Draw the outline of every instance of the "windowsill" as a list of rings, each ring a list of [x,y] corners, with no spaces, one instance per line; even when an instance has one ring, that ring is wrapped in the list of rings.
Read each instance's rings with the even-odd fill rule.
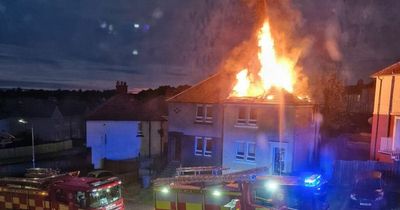
[[[392,155],[393,152],[389,151],[382,151],[380,150],[377,152],[388,155]]]
[[[256,129],[259,127],[257,125],[245,124],[235,124],[234,127],[239,128],[251,128]]]
[[[198,154],[194,154],[195,156],[200,157],[212,158],[212,155],[206,155]]]
[[[210,125],[211,125],[214,123],[212,122],[198,121],[194,121],[195,124]]]
[[[234,162],[237,163],[251,165],[256,165],[256,161],[252,161],[242,160],[235,159]]]

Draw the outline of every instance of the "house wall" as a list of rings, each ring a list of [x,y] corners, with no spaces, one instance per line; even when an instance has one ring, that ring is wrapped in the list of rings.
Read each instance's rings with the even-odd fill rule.
[[[186,167],[197,166],[222,166],[222,139],[214,137],[212,140],[213,141],[212,150],[211,156],[195,155],[195,136],[185,135],[181,133],[170,133],[169,142],[172,141],[170,145],[175,145],[178,138],[181,143],[181,147],[180,151],[181,151],[179,159],[182,166]],[[171,150],[171,153],[176,152],[173,150]],[[169,154],[169,156],[173,156],[174,154]]]
[[[181,132],[186,135],[190,135],[194,136],[207,134],[208,136],[217,137],[221,137],[222,123],[222,106],[218,104],[213,104],[213,120],[212,124],[201,123],[195,122],[197,103],[169,103],[168,108],[168,130],[171,132]]]
[[[389,154],[380,152],[381,140],[382,137],[393,137],[393,133],[395,121],[396,116],[400,116],[400,76],[386,76],[380,77],[376,79],[376,84],[374,106],[372,129],[371,139],[370,154],[370,158],[376,160],[387,162],[392,162],[391,158]],[[392,145],[396,145],[395,141]]]
[[[86,130],[87,128],[86,136],[87,146],[91,148],[92,158],[92,162],[95,168],[101,168],[103,158],[114,160],[122,160],[127,159],[134,158],[138,157],[140,151],[141,145],[140,138],[136,137],[138,129],[138,121],[86,121]]]
[[[319,127],[318,120],[315,119],[316,114],[315,110],[311,107],[296,107],[295,112],[295,121],[294,132],[294,150],[293,171],[302,171],[308,169],[312,166],[314,160],[318,154],[316,154],[317,144],[319,141]]]
[[[286,106],[282,115],[280,114],[279,105],[267,105],[225,104],[224,123],[223,148],[223,167],[230,168],[229,172],[244,170],[256,167],[269,167],[271,172],[273,171],[273,147],[285,148],[285,163],[284,172],[289,173],[295,170],[299,170],[304,168],[310,164],[314,142],[315,131],[310,127],[314,124],[312,122],[313,107],[298,108]],[[237,125],[238,110],[240,106],[253,107],[257,109],[257,127],[242,127]],[[236,146],[235,142],[252,142],[256,143],[256,161],[236,160]],[[295,123],[298,121],[303,121],[307,123]]]
[[[181,161],[182,166],[189,166],[212,165],[220,166],[222,162],[221,154],[222,156],[222,133],[223,109],[220,104],[212,104],[213,108],[213,118],[212,123],[199,123],[195,121],[197,104],[193,103],[169,103],[168,108],[169,115],[168,116],[168,159]],[[198,156],[194,155],[195,136],[204,137],[211,137],[213,142],[212,149],[212,157]],[[177,143],[178,140],[181,143]],[[180,152],[176,151],[180,149]]]
[[[10,132],[9,123],[7,118],[3,119],[0,119],[0,132]]]

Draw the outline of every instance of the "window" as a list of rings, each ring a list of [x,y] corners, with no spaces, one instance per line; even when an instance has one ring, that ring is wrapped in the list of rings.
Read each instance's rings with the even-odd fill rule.
[[[284,172],[285,164],[285,150],[284,148],[274,147],[273,152],[273,169],[274,173],[279,174],[283,172]]]
[[[210,105],[206,105],[205,108],[205,122],[210,123],[212,122],[212,106]]]
[[[203,156],[203,141],[202,137],[195,137],[195,155],[201,156],[202,154]]]
[[[250,108],[250,112],[249,117],[248,124],[256,125],[257,123],[257,110],[254,108]]]
[[[245,124],[246,122],[246,108],[244,107],[239,107],[238,113],[238,117],[237,122],[239,124]]]
[[[211,156],[212,152],[212,139],[207,137],[205,138],[204,139],[204,156]]]
[[[244,160],[245,156],[245,143],[243,142],[237,142],[236,145],[237,143],[236,148],[236,159],[240,160]]]
[[[248,107],[239,107],[238,111],[237,124],[239,125],[256,126],[257,122],[257,109]]]
[[[203,121],[204,117],[204,109],[203,105],[197,105],[196,117],[196,121]]]
[[[235,156],[237,160],[245,160],[253,162],[255,161],[256,145],[254,142],[236,142],[236,154]]]
[[[195,151],[194,151],[196,156],[204,156],[211,157],[212,155],[212,138],[208,137],[195,137]]]
[[[212,114],[213,115],[212,105],[198,104],[196,110],[196,119],[195,121],[197,122],[212,123],[213,118]]]
[[[255,143],[248,143],[247,146],[247,160],[250,161],[255,161]]]

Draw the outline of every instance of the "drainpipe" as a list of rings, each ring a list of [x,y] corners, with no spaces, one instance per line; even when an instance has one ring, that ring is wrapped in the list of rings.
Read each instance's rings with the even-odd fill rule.
[[[376,158],[376,150],[377,142],[378,132],[378,128],[380,116],[379,117],[380,113],[380,108],[381,98],[382,84],[382,80],[378,75],[377,80],[379,80],[379,92],[378,96],[377,113],[377,120],[375,130],[375,136],[374,145],[373,160],[377,159]]]
[[[148,144],[149,148],[149,153],[148,157],[151,158],[151,121],[148,121],[149,125],[149,134],[148,138],[149,144],[148,142],[149,146]]]
[[[224,148],[223,150],[224,146],[224,122],[225,108],[225,104],[221,103],[220,105],[222,110],[222,118],[221,133],[221,146],[220,144],[221,150],[221,166],[223,166]]]
[[[390,124],[392,108],[393,97],[393,93],[395,81],[395,76],[392,76],[391,81],[391,88],[389,101],[388,118],[387,135],[388,138],[390,135]]]

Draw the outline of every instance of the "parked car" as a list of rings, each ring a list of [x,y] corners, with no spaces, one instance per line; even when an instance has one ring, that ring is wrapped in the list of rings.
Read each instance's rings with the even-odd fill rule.
[[[87,175],[87,177],[100,178],[104,179],[109,178],[114,176],[114,175],[111,171],[103,170],[97,170],[95,171],[89,172]]]
[[[351,206],[359,208],[374,209],[384,209],[386,202],[385,200],[384,183],[382,179],[382,173],[378,171],[371,172],[359,175],[356,177],[356,181],[353,187],[352,191],[350,195],[350,202]]]

